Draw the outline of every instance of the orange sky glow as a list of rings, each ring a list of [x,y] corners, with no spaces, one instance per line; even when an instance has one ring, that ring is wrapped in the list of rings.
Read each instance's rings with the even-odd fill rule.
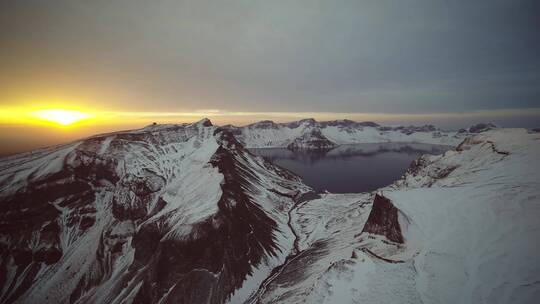
[[[52,103],[50,107],[44,105],[34,106],[0,106],[0,142],[11,143],[0,148],[0,156],[66,142],[101,133],[140,128],[152,123],[189,123],[207,117],[216,125],[234,124],[240,126],[262,120],[272,120],[278,122],[285,122],[308,118],[314,118],[320,121],[338,119],[349,119],[359,121],[374,121],[381,124],[416,124],[433,123],[442,127],[459,124],[465,127],[467,123],[477,121],[490,121],[498,117],[529,117],[533,119],[540,116],[540,109],[515,109],[480,111],[461,113],[392,114],[384,113],[341,113],[319,112],[253,112],[227,111],[215,109],[204,109],[192,111],[121,111],[103,110],[85,106],[78,107],[61,105]]]

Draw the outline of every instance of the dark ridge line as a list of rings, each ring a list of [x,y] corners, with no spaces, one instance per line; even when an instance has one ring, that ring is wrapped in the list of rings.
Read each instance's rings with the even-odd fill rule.
[[[405,263],[405,261],[401,260],[391,260],[380,256],[374,253],[374,252],[367,248],[364,247],[360,249],[362,251],[373,257],[388,263],[396,264]]]

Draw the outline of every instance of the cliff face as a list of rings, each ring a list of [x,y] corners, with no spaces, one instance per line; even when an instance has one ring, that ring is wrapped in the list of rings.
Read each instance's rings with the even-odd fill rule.
[[[404,243],[403,237],[398,219],[398,214],[399,210],[393,205],[389,199],[377,193],[374,198],[371,211],[362,231],[362,233],[369,233],[383,236],[393,242],[400,243]]]

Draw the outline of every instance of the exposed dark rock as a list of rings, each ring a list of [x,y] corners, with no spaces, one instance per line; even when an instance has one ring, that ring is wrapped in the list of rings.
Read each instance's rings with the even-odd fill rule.
[[[368,127],[379,127],[379,124],[378,124],[374,122],[368,121],[364,121],[366,122],[358,122],[358,125]]]
[[[254,129],[275,129],[279,128],[278,124],[270,120],[264,120],[257,122],[246,126],[246,127]]]
[[[16,265],[19,266],[24,266],[24,267],[28,265],[32,262],[33,258],[33,254],[31,250],[29,249],[18,249],[18,248],[12,250],[12,256]]]
[[[408,169],[407,168],[407,173],[411,174],[412,175],[417,175],[420,170],[425,167],[428,162],[428,161],[425,156],[421,156],[416,159],[412,161]]]
[[[384,126],[380,126],[379,125],[378,130],[384,132],[393,130],[393,128],[392,127]]]
[[[160,197],[159,197],[156,203],[156,204],[152,210],[149,215],[150,217],[155,215],[161,211],[162,209],[166,207],[167,203]]]
[[[389,240],[398,243],[404,243],[403,237],[398,219],[398,214],[399,210],[393,205],[389,199],[381,195],[376,194],[374,199],[372,209],[361,233],[370,233],[384,236]]]
[[[48,265],[50,265],[55,263],[59,261],[62,255],[62,251],[60,249],[56,248],[52,247],[54,248],[42,248],[33,253],[33,260],[37,262],[43,262]]]
[[[292,143],[287,146],[288,149],[293,150],[300,150],[304,149],[309,150],[327,150],[332,148],[336,146],[336,145],[324,136],[319,128],[314,128],[308,133],[306,133],[302,136],[295,139]]]
[[[300,124],[313,125],[317,123],[318,122],[314,119],[312,118],[308,118],[306,119],[302,119],[298,121]]]
[[[437,130],[433,125],[426,125],[422,126],[413,126],[403,127],[401,130],[401,132],[407,135],[410,135],[414,133],[421,132],[433,132]]]
[[[368,248],[365,247],[360,249],[362,251],[373,257],[381,260],[388,263],[395,264],[404,263],[404,261],[398,260],[394,260],[388,259],[378,255],[372,251]]]
[[[80,221],[80,222],[79,226],[81,230],[86,230],[93,226],[95,222],[95,218],[90,216],[84,216]]]
[[[456,151],[460,152],[466,150],[470,149],[471,146],[481,143],[482,142],[478,140],[473,137],[467,137],[456,147]]]
[[[229,125],[222,126],[221,128],[227,130],[232,134],[235,136],[241,135],[242,133],[242,129],[239,127],[234,126],[229,124]]]
[[[416,126],[411,125],[409,126],[400,126],[394,127],[382,126],[378,126],[378,130],[382,132],[393,131],[398,131],[404,134],[409,135],[420,132],[440,132],[436,134],[433,135],[441,137],[440,136],[442,135],[440,131],[436,127],[432,125]]]
[[[495,125],[491,123],[479,123],[475,125],[474,125],[469,128],[469,133],[479,133],[483,132],[496,128],[496,125]]]
[[[343,126],[341,127],[350,126],[355,126],[356,124],[356,122],[350,120],[344,119],[345,120],[340,120],[324,121],[319,123],[321,127],[332,126]]]
[[[212,122],[207,118],[204,118],[202,119],[195,124],[201,126],[205,127],[209,127],[213,126]]]
[[[3,303],[14,303],[24,292],[30,288],[38,272],[41,268],[40,263],[32,263],[25,268],[24,276],[21,278],[19,277],[23,274],[20,272],[17,273],[16,277],[21,279],[20,283],[16,289],[14,285],[7,288],[13,291],[9,297],[4,297],[0,299]]]
[[[157,175],[150,171],[145,171],[143,176],[134,176],[130,174],[126,174],[118,184],[113,199],[112,211],[114,216],[119,220],[134,220],[143,218],[147,215],[149,206],[158,199],[157,193],[165,185],[165,181],[162,177]]]

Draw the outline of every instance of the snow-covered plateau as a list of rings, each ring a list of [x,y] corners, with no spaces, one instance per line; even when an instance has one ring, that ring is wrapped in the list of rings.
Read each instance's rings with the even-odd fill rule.
[[[536,303],[540,297],[540,133],[484,125],[457,132],[445,132],[432,127],[382,127],[376,124],[347,121],[319,122],[309,119],[282,125],[266,121],[243,127],[217,127],[205,119],[192,124],[154,125],[138,130],[99,135],[68,144],[0,158],[0,303]],[[335,194],[314,192],[292,173],[250,153],[246,147],[287,147],[291,149],[328,149],[345,143],[411,142],[454,145],[454,149],[442,155],[425,155],[414,161],[400,180],[372,193]]]

